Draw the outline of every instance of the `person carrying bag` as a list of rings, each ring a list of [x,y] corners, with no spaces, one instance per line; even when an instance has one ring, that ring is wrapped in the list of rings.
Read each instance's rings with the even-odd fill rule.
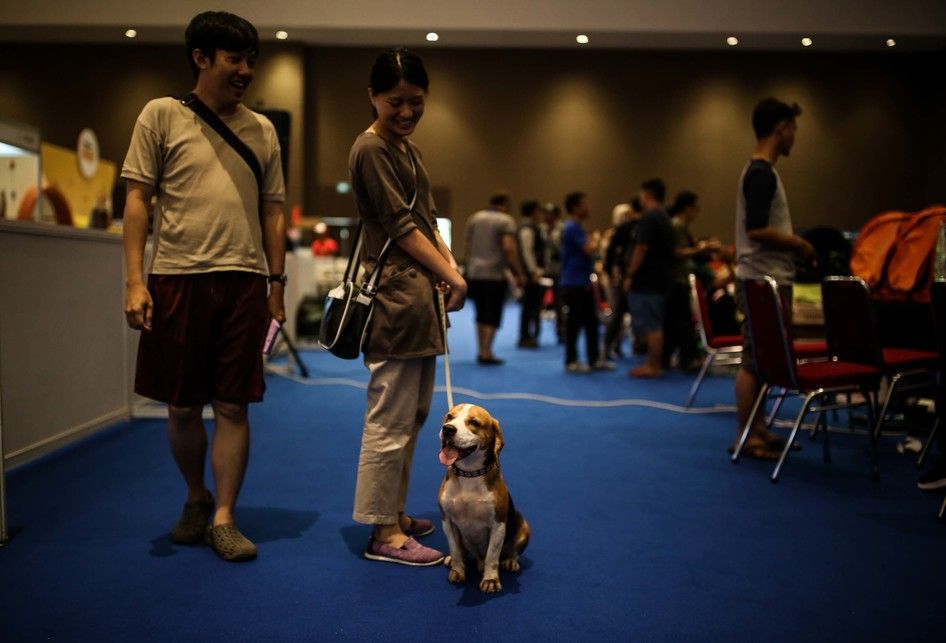
[[[379,54],[371,71],[368,94],[375,118],[370,127],[355,140],[349,158],[352,191],[363,223],[363,249],[360,254],[369,276],[382,264],[370,319],[362,343],[365,364],[370,373],[352,516],[356,522],[373,526],[365,558],[414,566],[438,565],[444,554],[415,540],[434,531],[432,520],[412,518],[405,510],[413,456],[419,432],[431,407],[437,357],[446,351],[440,312],[461,309],[468,289],[446,244],[437,232],[436,210],[426,169],[417,147],[409,138],[423,114],[429,81],[421,60],[408,50],[396,49]],[[438,309],[437,291],[445,295],[446,303]],[[382,249],[389,244],[387,257]]]

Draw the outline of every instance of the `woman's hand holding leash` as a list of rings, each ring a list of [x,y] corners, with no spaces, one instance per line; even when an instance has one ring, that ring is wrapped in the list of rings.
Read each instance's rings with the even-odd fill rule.
[[[437,286],[438,290],[443,293],[446,301],[446,311],[450,312],[462,309],[467,295],[467,285],[464,279],[457,273],[455,283],[451,284],[445,281],[441,281]]]

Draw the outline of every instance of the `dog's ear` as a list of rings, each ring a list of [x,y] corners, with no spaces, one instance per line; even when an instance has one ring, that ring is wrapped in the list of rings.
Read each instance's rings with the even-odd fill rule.
[[[494,443],[494,453],[497,457],[501,451],[504,445],[504,441],[502,432],[499,421],[494,418],[490,418],[493,425],[495,438]]]

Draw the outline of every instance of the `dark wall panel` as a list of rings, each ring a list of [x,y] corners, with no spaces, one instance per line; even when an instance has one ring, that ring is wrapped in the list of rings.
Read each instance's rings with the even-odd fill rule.
[[[701,194],[703,214],[695,224],[696,232],[730,239],[737,177],[754,144],[748,117],[755,100],[769,93],[801,103],[804,109],[794,154],[777,165],[787,186],[792,212],[799,227],[825,223],[856,229],[875,212],[890,208],[917,208],[934,201],[946,201],[946,87],[938,78],[946,60],[943,53],[917,54],[583,51],[429,49],[421,51],[431,74],[431,92],[425,117],[416,134],[435,185],[451,198],[439,206],[458,223],[454,238],[462,238],[462,223],[495,189],[507,189],[515,199],[561,200],[565,193],[576,188],[589,193],[593,209],[591,225],[605,227],[614,203],[629,199],[643,179],[662,175],[671,192],[689,188]],[[193,84],[180,46],[123,45],[0,45],[0,115],[41,127],[45,141],[71,147],[82,127],[92,127],[98,133],[103,158],[122,162],[137,113],[150,97],[183,92]],[[352,141],[372,120],[367,99],[368,74],[376,49],[310,48],[305,50],[305,109],[292,125],[305,135],[301,187],[305,214],[331,216],[335,204],[318,199],[329,187],[347,179],[347,155]],[[268,73],[263,56],[259,76]]]
[[[929,123],[942,123],[944,90],[934,84],[933,73],[944,61],[943,54],[907,55],[777,53],[489,50],[430,50],[421,51],[432,79],[426,114],[414,137],[424,153],[433,181],[451,189],[453,218],[460,224],[496,189],[507,189],[515,199],[560,200],[574,188],[588,192],[593,210],[591,225],[605,227],[614,203],[628,199],[646,177],[663,176],[671,193],[688,188],[700,194],[704,213],[695,225],[696,232],[731,239],[737,178],[754,145],[749,116],[756,99],[772,94],[803,105],[795,151],[779,164],[797,226],[829,224],[856,229],[875,212],[890,208],[918,208],[933,200],[946,200],[946,186],[935,174],[936,163],[943,166],[943,127],[931,131]],[[344,180],[349,144],[371,119],[365,92],[374,50],[330,48],[308,50],[307,83],[317,123],[306,143],[317,163],[309,168],[320,185]]]

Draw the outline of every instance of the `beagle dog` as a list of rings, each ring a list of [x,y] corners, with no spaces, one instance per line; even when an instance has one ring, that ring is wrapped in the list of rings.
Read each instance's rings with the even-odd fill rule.
[[[530,528],[524,517],[515,508],[499,469],[498,457],[503,445],[503,436],[498,422],[483,408],[470,404],[458,404],[447,413],[440,431],[441,447],[439,458],[447,470],[438,495],[443,527],[449,546],[449,554],[444,564],[450,567],[448,582],[458,584],[466,581],[466,556],[475,558],[482,577],[479,587],[483,592],[492,593],[502,590],[498,568],[511,572],[520,571],[519,557],[527,546],[530,536]]]

